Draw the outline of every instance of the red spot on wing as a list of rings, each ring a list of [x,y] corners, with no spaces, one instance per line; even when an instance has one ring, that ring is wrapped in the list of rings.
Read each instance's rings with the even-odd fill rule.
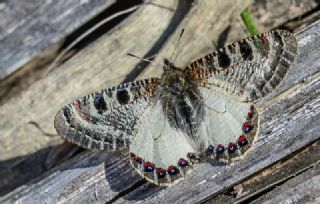
[[[80,110],[81,109],[81,105],[80,101],[76,101],[74,105],[74,106],[76,110]]]
[[[147,172],[151,172],[155,169],[155,165],[154,164],[150,162],[146,162],[144,165],[145,167],[145,171]]]
[[[252,112],[248,112],[247,118],[250,119],[252,119],[254,113]]]

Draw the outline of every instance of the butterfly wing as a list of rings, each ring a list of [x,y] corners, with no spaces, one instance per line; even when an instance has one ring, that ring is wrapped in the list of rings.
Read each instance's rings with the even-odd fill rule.
[[[255,108],[250,102],[262,97],[273,90],[280,82],[288,71],[290,65],[293,61],[296,54],[297,48],[296,40],[293,35],[285,31],[277,30],[255,36],[236,42],[191,63],[185,70],[186,76],[198,86],[199,92],[199,100],[203,101],[205,112],[202,124],[198,129],[197,147],[201,153],[211,151],[211,154],[219,160],[230,161],[230,158],[239,156],[245,152],[253,141],[256,133],[258,118]]]
[[[210,154],[206,156],[212,156],[219,161],[226,163],[230,162],[232,158],[236,158],[244,154],[249,148],[255,139],[258,123],[258,115],[254,105],[237,100],[233,97],[207,88],[199,87],[202,99],[204,102],[204,115],[202,124],[198,129],[198,134],[200,143],[199,146],[205,148],[200,150],[200,153],[206,152]]]
[[[204,86],[219,92],[235,96],[239,100],[247,102],[253,101],[264,96],[271,91],[278,85],[285,75],[294,59],[297,49],[297,44],[296,40],[292,34],[288,32],[280,30],[276,30],[262,34],[236,42],[191,63],[185,70],[186,73],[192,80],[197,81],[200,86]]]
[[[158,88],[160,82],[158,78],[151,78],[121,85],[88,95],[67,105],[60,110],[57,114],[54,121],[55,127],[58,133],[67,140],[78,145],[91,150],[119,150],[127,147],[135,133],[134,130],[139,119],[147,107],[153,104]]]
[[[141,175],[151,182],[160,185],[165,185],[170,183],[177,179],[182,178],[189,168],[191,167],[192,161],[187,159],[187,153],[195,151],[191,144],[189,143],[187,134],[182,131],[175,128],[170,125],[164,111],[160,99],[152,106],[148,107],[144,114],[142,116],[139,122],[138,131],[130,147],[130,160],[131,164],[139,173]]]

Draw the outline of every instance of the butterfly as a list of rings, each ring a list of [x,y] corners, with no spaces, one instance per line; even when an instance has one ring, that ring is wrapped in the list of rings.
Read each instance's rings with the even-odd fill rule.
[[[257,110],[254,102],[269,93],[282,81],[294,59],[297,51],[297,43],[295,38],[291,33],[281,30],[275,30],[238,41],[193,62],[184,68],[177,67],[168,60],[164,60],[163,73],[161,77],[135,81],[123,84],[84,96],[60,109],[55,117],[54,124],[57,131],[61,136],[69,141],[87,149],[95,151],[111,151],[128,150],[130,163],[139,174],[149,181],[157,185],[168,185],[179,179],[184,178],[186,173],[197,163],[210,160],[217,164],[227,164],[242,157],[252,146],[257,133],[259,119]]]

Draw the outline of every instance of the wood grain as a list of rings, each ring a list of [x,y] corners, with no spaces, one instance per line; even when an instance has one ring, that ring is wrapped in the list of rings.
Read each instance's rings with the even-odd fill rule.
[[[249,203],[253,201],[257,200],[267,194],[277,193],[278,187],[280,187],[296,177],[312,169],[317,168],[315,164],[319,163],[320,151],[320,140],[318,140],[313,143],[297,151],[292,153],[285,158],[258,172],[254,174],[254,175],[227,189],[222,193],[204,202],[205,204],[220,203]],[[310,188],[318,188],[315,186],[310,186]],[[299,195],[303,196],[303,192]]]
[[[64,2],[27,0],[28,1],[10,0],[1,3],[2,7],[0,15],[0,43],[1,47],[0,52],[0,79],[3,79],[15,71],[45,50],[62,40],[69,34],[84,23],[106,8],[113,4],[115,0],[76,1]]]
[[[120,203],[126,202],[151,203],[159,203],[182,202],[191,203],[204,201],[257,172],[278,161],[297,150],[320,138],[320,91],[320,83],[319,60],[316,53],[320,41],[319,36],[314,34],[319,33],[320,21],[295,34],[299,45],[299,51],[295,63],[289,72],[284,82],[272,95],[262,99],[257,104],[261,112],[261,120],[260,133],[252,151],[241,161],[237,162],[230,166],[213,166],[209,164],[201,164],[195,167],[194,171],[189,174],[186,179],[170,187],[164,188],[145,183],[131,174],[120,176],[127,168],[121,168],[126,156],[117,160],[115,155],[110,153],[103,153],[107,163],[111,161],[120,162],[113,166],[105,166],[105,170],[101,166],[103,160],[101,154],[86,153],[80,157],[75,158],[73,165],[66,165],[70,168],[62,167],[58,168],[44,179],[17,190],[2,198],[2,201],[11,202],[21,199],[42,198],[45,194],[38,192],[47,192],[54,197],[59,194],[59,200],[63,199],[64,202],[74,202],[88,199],[93,202],[114,201]],[[119,176],[111,178],[125,179],[128,183],[120,188],[112,188],[114,180],[110,181],[107,172],[117,172]],[[77,175],[61,185],[62,180],[71,175]],[[89,169],[86,161],[97,161],[91,164]],[[102,195],[112,193],[114,195],[107,198]],[[90,175],[90,182],[83,182],[89,179],[86,175]],[[106,190],[105,185],[111,186]],[[42,186],[47,186],[45,191]],[[53,190],[59,188],[59,192]],[[303,67],[304,72],[300,73]]]
[[[320,203],[320,184],[319,186],[320,178],[320,174],[319,161],[313,168],[305,172],[283,185],[279,187],[275,190],[267,194],[252,202],[254,204],[263,203],[267,204],[276,203]]]

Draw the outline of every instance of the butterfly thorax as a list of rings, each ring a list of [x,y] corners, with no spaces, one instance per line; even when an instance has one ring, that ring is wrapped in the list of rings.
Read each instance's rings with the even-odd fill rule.
[[[164,67],[164,72],[161,78],[161,82],[163,88],[161,96],[161,100],[164,114],[165,114],[168,120],[170,125],[178,130],[182,131],[186,133],[191,137],[195,138],[203,117],[204,111],[203,103],[201,95],[196,85],[187,77],[182,69],[176,67],[171,63]]]
[[[175,66],[174,64],[169,61],[170,60],[165,59],[164,61],[165,65],[163,68],[164,71],[161,78],[161,84],[163,88],[164,86],[165,92],[169,92],[174,95],[184,95],[186,91],[191,88],[193,84],[186,75],[183,69]]]
[[[164,69],[164,72],[161,78],[162,85],[165,89],[173,94],[177,94],[178,95],[183,94],[187,87],[187,82],[185,79],[184,73],[180,69],[172,67],[173,68]]]

